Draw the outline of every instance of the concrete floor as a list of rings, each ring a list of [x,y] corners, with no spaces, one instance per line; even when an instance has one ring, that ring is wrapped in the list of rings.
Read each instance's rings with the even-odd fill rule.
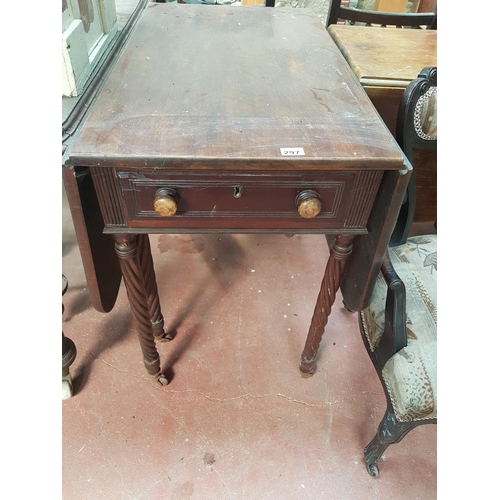
[[[437,468],[436,451],[437,427],[429,425],[415,429],[402,442],[389,448],[377,479],[368,476],[363,461],[363,448],[372,438],[386,407],[383,391],[358,331],[357,316],[342,308],[341,296],[336,302],[321,345],[317,374],[303,380],[297,367],[329,251],[322,236],[248,235],[153,235],[151,242],[163,312],[168,326],[178,326],[175,340],[158,346],[163,365],[171,380],[166,388],[151,380],[145,370],[123,283],[115,308],[108,314],[96,312],[91,306],[70,215],[63,193],[63,249],[62,268],[70,283],[64,298],[63,332],[77,344],[77,358],[71,368],[75,386],[75,396],[62,402],[62,491],[64,500],[113,499],[302,499],[436,499]]]

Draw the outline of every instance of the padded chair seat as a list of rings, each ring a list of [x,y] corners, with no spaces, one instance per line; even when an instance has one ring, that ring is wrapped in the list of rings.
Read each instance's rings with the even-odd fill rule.
[[[382,370],[382,375],[397,417],[400,422],[437,418],[437,235],[428,235],[408,238],[405,244],[389,249],[389,256],[396,271],[406,287],[407,333],[407,345],[388,360]],[[371,350],[375,349],[383,333],[387,287],[381,273],[377,280],[370,305],[361,314],[361,325]]]

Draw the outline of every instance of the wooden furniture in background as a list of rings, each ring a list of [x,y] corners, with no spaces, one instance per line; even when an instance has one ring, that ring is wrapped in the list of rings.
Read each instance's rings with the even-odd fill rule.
[[[330,9],[327,19],[327,26],[333,24],[337,24],[338,20],[346,21],[346,24],[353,23],[365,23],[367,26],[372,25],[395,26],[418,27],[425,26],[436,29],[437,25],[437,16],[435,12],[412,12],[408,13],[400,12],[382,12],[375,10],[363,10],[346,6],[343,4],[343,0],[331,0]]]
[[[420,0],[419,3],[417,11],[420,12],[432,12],[436,10],[437,8],[437,0]]]
[[[328,31],[344,56],[352,70],[363,87],[391,132],[396,135],[397,114],[403,93],[410,82],[415,79],[423,67],[437,66],[437,30],[397,29],[374,27],[331,25]]]
[[[137,327],[146,370],[162,384],[166,384],[155,342],[171,340],[174,332],[165,331],[149,244],[149,233],[319,233],[329,235],[330,255],[301,360],[302,374],[314,374],[317,353],[336,292],[341,287],[346,308],[359,311],[368,303],[412,170],[319,19],[308,9],[273,9],[250,7],[227,8],[157,3],[147,7],[96,100],[75,143],[69,146],[64,166],[65,177],[73,182],[75,171],[90,172],[102,216],[105,237],[114,244]],[[98,294],[93,304],[116,293],[116,280],[110,293],[102,292],[108,284],[92,262],[87,272],[99,286],[89,287],[89,292]],[[91,260],[99,252],[84,233],[85,250]],[[85,233],[90,226],[80,221],[76,230]],[[82,209],[75,212],[82,219]]]
[[[401,13],[405,12],[406,7],[407,3],[407,0],[375,0],[373,7],[373,10],[381,12],[399,12]]]

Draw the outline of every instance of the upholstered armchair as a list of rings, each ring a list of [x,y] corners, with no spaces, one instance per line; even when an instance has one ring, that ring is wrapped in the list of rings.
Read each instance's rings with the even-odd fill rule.
[[[389,445],[399,442],[413,427],[437,421],[437,234],[432,234],[407,237],[414,207],[419,204],[418,191],[414,186],[408,190],[407,202],[411,210],[402,210],[399,223],[404,230],[398,234],[398,245],[388,248],[369,306],[360,313],[360,326],[365,344],[384,388],[387,401],[387,408],[376,435],[364,450],[366,467],[372,476],[378,476],[378,462]],[[406,90],[402,100],[398,120],[398,137],[405,153],[412,162],[415,176],[420,166],[416,160],[427,157],[415,154],[416,148],[423,147],[429,152],[436,154],[437,140],[437,68],[425,68]]]

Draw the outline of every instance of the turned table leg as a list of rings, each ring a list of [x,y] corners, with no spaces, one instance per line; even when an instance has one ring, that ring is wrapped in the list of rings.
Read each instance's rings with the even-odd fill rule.
[[[157,287],[156,278],[153,265],[149,236],[146,234],[141,234],[137,236],[137,242],[139,254],[141,270],[143,274],[146,294],[147,298],[153,334],[156,340],[162,342],[167,342],[173,339],[174,332],[164,332],[164,320],[161,312]]]
[[[115,236],[115,249],[118,256],[131,310],[138,329],[144,364],[149,374],[156,378],[163,385],[168,385],[168,380],[161,372],[159,355],[155,343],[155,338],[161,340],[169,340],[169,335],[164,334],[163,325],[163,318],[161,314],[157,289],[149,243],[148,235],[120,234]]]
[[[352,241],[355,236],[349,236],[339,235],[335,239],[330,248],[330,254],[323,279],[303,352],[302,351],[300,368],[302,375],[306,377],[311,376],[316,372],[316,360],[319,347],[335,297],[336,293],[340,286],[340,279],[346,259],[350,254],[352,250]]]

